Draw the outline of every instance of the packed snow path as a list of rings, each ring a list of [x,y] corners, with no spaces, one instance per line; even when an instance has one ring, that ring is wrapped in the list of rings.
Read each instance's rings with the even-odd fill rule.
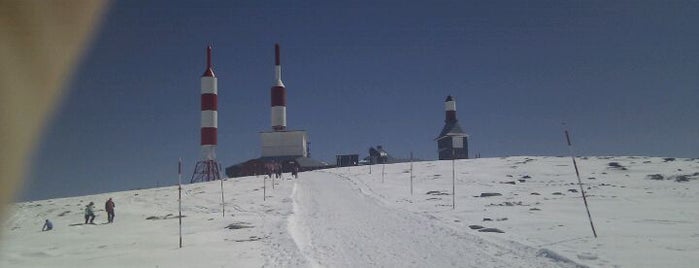
[[[355,185],[347,178],[343,178],[338,175],[321,172],[308,173],[296,183],[293,195],[294,213],[289,219],[289,232],[310,265],[314,267],[555,267],[560,264],[542,257],[536,257],[535,249],[516,244],[498,245],[484,240],[463,230],[455,230],[431,217],[402,210],[389,209],[378,200],[365,193],[365,190]]]

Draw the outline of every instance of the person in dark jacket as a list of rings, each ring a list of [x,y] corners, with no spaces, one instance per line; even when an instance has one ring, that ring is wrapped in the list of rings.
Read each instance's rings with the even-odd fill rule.
[[[53,226],[53,224],[47,219],[46,218],[45,223],[42,228],[42,231],[48,231],[52,230]]]
[[[114,211],[115,205],[111,198],[110,198],[106,201],[105,205],[105,209],[108,215],[108,223],[113,223],[114,218],[115,214]]]

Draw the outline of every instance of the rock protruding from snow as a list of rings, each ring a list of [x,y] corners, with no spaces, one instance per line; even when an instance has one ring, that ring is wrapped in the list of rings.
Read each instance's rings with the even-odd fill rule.
[[[428,195],[448,195],[450,194],[444,191],[438,191],[434,190],[436,191],[429,191],[425,193]]]
[[[646,176],[648,177],[646,178],[653,180],[664,180],[664,176],[660,174],[651,174]]]
[[[243,222],[234,222],[225,227],[225,228],[233,230],[238,229],[251,228],[255,227],[250,224],[251,223]]]
[[[478,230],[479,232],[483,232],[500,233],[505,233],[505,232],[497,228],[483,228]]]

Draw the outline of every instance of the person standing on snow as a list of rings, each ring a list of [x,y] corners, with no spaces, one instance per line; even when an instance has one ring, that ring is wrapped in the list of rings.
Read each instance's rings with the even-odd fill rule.
[[[47,219],[46,218],[45,223],[42,228],[42,231],[48,231],[52,230],[53,226],[51,222]]]
[[[294,178],[298,178],[298,174],[299,170],[298,166],[294,166],[292,171],[292,175]]]
[[[92,224],[95,218],[94,209],[94,204],[95,203],[91,202],[86,206],[85,211],[85,224],[88,224],[88,222]]]
[[[113,223],[114,218],[115,214],[114,211],[115,205],[111,198],[110,198],[106,201],[105,205],[105,209],[108,215],[108,223]]]

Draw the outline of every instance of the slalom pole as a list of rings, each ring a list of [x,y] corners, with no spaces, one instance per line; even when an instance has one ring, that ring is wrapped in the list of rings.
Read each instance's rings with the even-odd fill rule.
[[[182,160],[183,159],[179,158],[178,165],[178,191],[179,215],[179,248],[182,248],[182,208],[181,203],[182,199],[181,196],[182,188],[181,184],[182,172]]]
[[[410,192],[412,196],[413,194],[413,154],[411,151],[410,158]]]
[[[587,214],[591,227],[594,237],[597,238],[597,236],[593,222],[590,213],[588,204],[586,200],[586,196],[585,192],[583,188],[575,158],[572,148],[572,145],[570,140],[569,133],[567,129],[565,129],[565,133],[566,139],[568,145],[569,151],[571,155],[572,161],[574,165],[575,171],[582,196],[587,213]]]
[[[264,178],[263,176],[263,201],[266,201],[266,177],[267,179],[266,175]]]
[[[225,205],[223,181],[223,178],[220,178],[221,194],[222,199],[221,197],[222,203],[221,201],[222,207],[222,217],[225,218]],[[220,170],[220,164],[219,166],[219,172]]]
[[[452,149],[452,208],[454,211],[455,207],[455,197],[456,199],[455,192],[455,156],[454,149]]]
[[[382,183],[384,183],[385,169],[385,163],[383,163],[382,166]]]

